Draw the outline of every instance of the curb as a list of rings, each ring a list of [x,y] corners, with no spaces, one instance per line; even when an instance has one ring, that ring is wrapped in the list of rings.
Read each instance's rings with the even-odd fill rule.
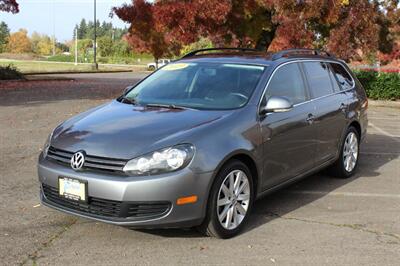
[[[399,100],[393,101],[375,100],[368,99],[368,104],[369,106],[380,107],[399,108],[400,110],[400,102]]]
[[[26,76],[43,75],[47,75],[66,74],[87,74],[106,73],[118,73],[135,72],[132,70],[106,70],[104,71],[69,71],[51,72],[42,72],[24,73],[22,74]]]

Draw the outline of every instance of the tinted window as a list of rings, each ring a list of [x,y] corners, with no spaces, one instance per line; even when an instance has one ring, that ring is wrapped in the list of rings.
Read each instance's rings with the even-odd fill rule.
[[[322,62],[305,62],[304,64],[307,74],[308,81],[313,98],[317,98],[323,96],[333,93],[331,81],[329,75],[328,68],[326,64]]]
[[[331,66],[334,73],[335,73],[336,77],[340,84],[340,85],[343,90],[351,89],[353,86],[353,80],[349,74],[343,67],[342,65],[334,63],[330,63]]]
[[[264,70],[264,66],[234,64],[212,63],[202,63],[170,63],[157,71],[140,83],[126,95],[127,98],[134,99],[136,103],[141,105],[152,104],[164,104],[181,106],[200,109],[234,109],[245,105],[248,101],[258,83]]]
[[[335,76],[332,70],[330,69],[329,68],[329,73],[331,80],[334,91],[337,92],[341,91],[341,87],[339,85],[338,81]]]
[[[288,98],[294,104],[300,103],[306,101],[307,97],[306,96],[304,83],[302,75],[300,71],[299,65],[296,63],[291,63],[286,65],[285,65],[278,69],[273,76],[270,82],[266,92],[266,98],[273,96],[277,96],[284,97]]]

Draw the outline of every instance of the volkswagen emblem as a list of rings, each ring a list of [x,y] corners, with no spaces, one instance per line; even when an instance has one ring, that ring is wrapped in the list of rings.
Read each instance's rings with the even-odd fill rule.
[[[80,170],[83,166],[85,161],[85,155],[83,151],[77,151],[72,157],[70,162],[72,169],[74,169],[76,171]]]

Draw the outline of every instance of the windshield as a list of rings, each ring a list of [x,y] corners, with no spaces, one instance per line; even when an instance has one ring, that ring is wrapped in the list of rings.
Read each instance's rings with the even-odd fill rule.
[[[124,97],[140,105],[155,104],[171,105],[199,109],[234,109],[242,107],[247,103],[255,88],[264,70],[263,66],[232,64],[210,63],[170,63],[153,74],[140,83]]]

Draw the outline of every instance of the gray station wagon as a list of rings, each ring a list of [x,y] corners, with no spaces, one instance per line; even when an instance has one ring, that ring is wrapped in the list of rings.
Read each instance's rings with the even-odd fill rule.
[[[197,50],[159,69],[134,86],[127,88],[119,98],[80,114],[62,123],[51,133],[39,158],[38,169],[42,203],[47,206],[71,214],[113,224],[138,228],[196,227],[206,234],[226,239],[238,234],[248,220],[254,201],[264,195],[327,167],[335,177],[346,178],[351,176],[357,168],[360,144],[366,134],[368,101],[363,88],[344,62],[326,52],[304,49],[285,50],[271,55],[248,49],[230,48]]]

